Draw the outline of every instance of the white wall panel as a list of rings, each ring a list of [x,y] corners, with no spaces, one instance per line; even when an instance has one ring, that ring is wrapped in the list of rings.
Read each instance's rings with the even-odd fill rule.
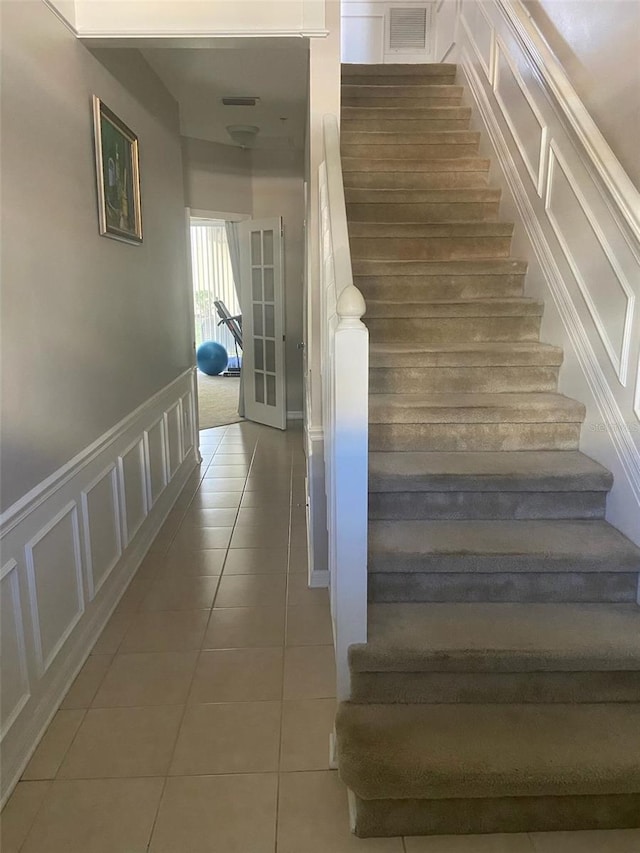
[[[348,63],[374,64],[383,62],[384,48],[384,16],[380,14],[374,15],[343,14],[341,31],[342,47],[342,61]]]
[[[0,710],[3,737],[28,700],[30,693],[26,660],[25,643],[19,587],[18,568],[16,560],[10,560],[2,569],[0,576],[0,640],[2,652],[2,666],[0,670]]]
[[[84,611],[84,597],[77,506],[74,501],[65,507],[25,545],[25,551],[30,604],[37,669],[40,675],[48,669]]]
[[[165,413],[164,424],[166,439],[167,458],[166,462],[168,474],[168,478],[171,479],[181,463],[183,459],[181,429],[182,429],[181,418],[181,405],[179,401],[174,406]]]
[[[537,191],[541,195],[544,176],[543,171],[547,132],[544,122],[530,97],[528,96],[523,82],[508,60],[504,46],[497,40],[496,46],[494,92],[503,112],[505,119],[509,125],[520,154]]]
[[[489,81],[493,80],[493,40],[494,36],[491,24],[483,12],[479,3],[472,0],[467,0],[462,7],[463,14],[462,19],[471,44]]]
[[[193,402],[194,398],[192,393],[190,392],[181,398],[182,420],[182,428],[183,458],[194,445],[195,436],[194,431],[193,413],[194,407]]]
[[[621,382],[625,384],[628,367],[632,315],[635,298],[611,247],[605,239],[599,226],[567,164],[562,162],[555,146],[552,146],[549,157],[549,172],[545,202],[546,211],[554,227],[558,240],[574,274],[602,342]]]
[[[140,437],[118,457],[118,464],[120,475],[121,498],[123,513],[123,538],[125,546],[135,536],[148,513],[148,503],[144,443]]]
[[[111,465],[97,477],[82,494],[82,506],[83,528],[87,572],[88,598],[92,600],[118,561],[122,553],[121,520],[119,502],[117,469],[115,463]]]
[[[155,422],[149,429],[145,430],[144,436],[147,476],[147,490],[149,506],[152,507],[164,489],[167,483],[166,448],[166,441],[164,417]]]

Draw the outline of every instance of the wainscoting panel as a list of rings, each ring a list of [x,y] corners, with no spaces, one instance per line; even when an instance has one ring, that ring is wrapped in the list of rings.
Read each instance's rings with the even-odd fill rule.
[[[116,465],[112,464],[96,478],[82,494],[82,513],[89,600],[92,600],[118,561],[122,553],[121,515],[119,504],[118,474]]]
[[[0,541],[4,563],[0,576],[2,661],[2,803],[6,800],[46,728],[197,463],[194,424],[195,376],[190,368],[9,509],[0,517]]]
[[[20,599],[19,582],[17,569],[18,565],[15,560],[10,560],[2,569],[0,576],[0,639],[3,659],[1,668],[0,703],[2,726],[1,737],[9,729],[29,698],[30,690],[26,659],[25,642]]]
[[[73,501],[65,507],[27,542],[25,550],[29,596],[37,670],[39,677],[48,669],[84,611],[84,599],[81,552],[77,505]]]
[[[181,463],[183,459],[181,429],[181,402],[179,401],[164,415],[164,426],[166,438],[166,447],[167,451],[166,466],[168,474],[168,478],[171,479]]]
[[[167,484],[167,456],[165,422],[164,415],[144,433],[145,452],[147,469],[147,491],[149,506],[153,506]]]
[[[474,101],[472,128],[483,131],[482,155],[493,157],[492,182],[503,189],[501,217],[516,222],[512,250],[528,262],[527,295],[545,300],[542,340],[563,347],[565,356],[559,382],[560,391],[585,403],[587,414],[581,437],[581,450],[614,472],[614,486],[607,501],[607,519],[632,539],[640,544],[640,275],[640,196],[571,86],[571,82],[520,3],[513,0],[464,0],[459,11],[456,52],[450,59],[457,61]]]
[[[138,438],[118,458],[118,466],[120,478],[120,490],[122,509],[123,531],[123,541],[125,546],[134,538],[148,513],[148,504],[144,442],[142,438]]]

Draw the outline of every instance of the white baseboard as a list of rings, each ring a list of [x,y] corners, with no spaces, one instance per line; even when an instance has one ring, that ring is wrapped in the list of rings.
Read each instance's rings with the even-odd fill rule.
[[[293,411],[287,411],[287,420],[303,420],[303,412],[295,410]]]
[[[4,514],[1,544],[4,564],[0,584],[10,603],[3,628],[3,666],[16,675],[5,689],[5,703],[10,709],[2,736],[3,770],[0,802],[5,802],[64,697],[195,467],[195,390],[192,369],[166,387],[63,468]],[[69,594],[52,604],[46,590],[53,566],[59,583],[65,583]]]
[[[329,570],[322,570],[312,569],[309,574],[309,588],[328,588],[329,584]]]

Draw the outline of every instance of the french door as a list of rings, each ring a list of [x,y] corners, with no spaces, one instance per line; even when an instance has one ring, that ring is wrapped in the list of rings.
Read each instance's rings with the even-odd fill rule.
[[[245,417],[251,421],[286,430],[285,336],[284,331],[284,294],[282,244],[282,221],[280,217],[261,220],[248,220],[240,223],[241,263],[241,301],[243,329],[243,377]]]

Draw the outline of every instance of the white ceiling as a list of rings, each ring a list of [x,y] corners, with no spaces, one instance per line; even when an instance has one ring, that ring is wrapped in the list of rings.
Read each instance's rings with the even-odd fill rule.
[[[181,135],[233,145],[225,126],[234,124],[255,125],[260,128],[254,147],[262,149],[277,148],[303,148],[307,110],[308,41],[304,39],[284,38],[218,40],[217,46],[204,48],[146,48],[140,51],[180,105]],[[227,96],[259,97],[261,101],[254,107],[223,106],[220,99]]]

